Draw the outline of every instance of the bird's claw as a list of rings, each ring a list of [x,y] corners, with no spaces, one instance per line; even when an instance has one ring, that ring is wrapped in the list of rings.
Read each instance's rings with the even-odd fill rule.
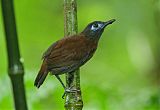
[[[67,93],[74,93],[80,91],[77,89],[73,89],[74,86],[72,86],[70,87],[65,89],[65,91],[63,95],[62,96],[63,100],[64,98],[66,94]]]

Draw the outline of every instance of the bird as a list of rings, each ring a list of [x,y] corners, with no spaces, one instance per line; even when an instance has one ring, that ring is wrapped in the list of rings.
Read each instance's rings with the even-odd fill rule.
[[[51,75],[55,75],[56,77],[60,82],[64,88],[66,88],[60,77],[58,76],[66,73],[70,73],[76,70],[86,63],[86,62],[90,60],[94,54],[97,48],[99,40],[101,36],[104,31],[105,27],[106,27],[116,21],[114,20],[116,19],[112,19],[104,22],[102,21],[94,21],[88,24],[84,30],[78,34],[73,35],[64,37],[61,39],[52,44],[44,53],[42,57],[43,61],[41,67],[35,80],[34,85],[35,86],[38,88],[42,85],[48,74],[49,73],[51,73]]]

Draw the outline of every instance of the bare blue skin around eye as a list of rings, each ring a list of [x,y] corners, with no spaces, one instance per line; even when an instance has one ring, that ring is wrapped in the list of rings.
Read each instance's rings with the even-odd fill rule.
[[[99,29],[102,29],[100,28],[104,25],[102,24],[98,24],[98,27],[94,27],[94,25],[92,25],[91,30],[95,31]]]

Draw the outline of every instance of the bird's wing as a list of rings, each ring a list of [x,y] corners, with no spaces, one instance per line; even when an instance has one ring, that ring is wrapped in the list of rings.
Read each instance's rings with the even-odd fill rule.
[[[55,43],[54,43],[43,53],[42,58],[43,59],[47,57],[49,54],[50,56],[51,51],[53,50],[57,43],[56,41]]]
[[[42,58],[43,59],[49,57],[50,55],[51,54],[55,51],[61,48],[65,43],[67,39],[70,38],[70,37],[66,38],[60,39],[62,40],[57,41],[54,43],[43,53]]]
[[[48,67],[48,69],[52,71],[57,73],[64,72],[68,72],[72,71],[77,68],[79,67],[79,65],[83,58],[85,58],[89,55],[82,54],[78,56],[77,57],[77,53],[72,51],[67,51],[69,52],[62,52],[62,54],[58,56],[57,55],[54,59],[53,57],[47,59]]]
[[[44,56],[47,61],[48,68],[49,70],[54,72],[58,74],[60,74],[62,72],[68,72],[72,71],[76,69],[80,66],[84,64],[85,62],[89,60],[92,55],[90,54],[94,53],[95,50],[93,49],[89,49],[84,45],[82,44],[85,42],[77,38],[74,39],[65,39],[61,40],[54,44],[53,45],[53,46],[49,48],[47,52],[45,52]]]

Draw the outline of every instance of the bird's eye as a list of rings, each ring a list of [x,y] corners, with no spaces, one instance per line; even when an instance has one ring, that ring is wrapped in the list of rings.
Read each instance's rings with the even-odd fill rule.
[[[98,28],[98,24],[96,23],[94,24],[93,25],[94,28]]]

